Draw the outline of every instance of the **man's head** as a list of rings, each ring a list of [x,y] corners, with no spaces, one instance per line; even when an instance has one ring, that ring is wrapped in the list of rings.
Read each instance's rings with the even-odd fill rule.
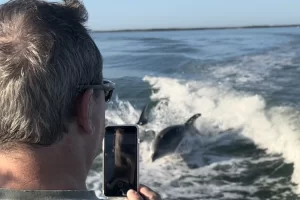
[[[0,149],[5,150],[18,147],[20,145],[39,147],[48,146],[58,143],[65,137],[78,137],[86,141],[86,145],[90,154],[95,154],[97,146],[101,149],[104,127],[104,93],[112,89],[109,85],[103,86],[102,65],[102,57],[97,47],[89,35],[83,24],[87,19],[87,13],[83,5],[75,0],[65,0],[63,4],[53,3],[35,0],[14,0],[0,6],[0,140]]]

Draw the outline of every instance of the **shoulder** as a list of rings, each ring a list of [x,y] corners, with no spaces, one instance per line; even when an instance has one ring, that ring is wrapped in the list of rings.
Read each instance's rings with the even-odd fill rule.
[[[89,191],[69,190],[16,190],[0,189],[0,200],[4,199],[8,200],[12,199],[17,200],[34,200],[38,199],[51,200],[97,200],[106,199],[104,198],[99,198],[96,196],[94,191]]]

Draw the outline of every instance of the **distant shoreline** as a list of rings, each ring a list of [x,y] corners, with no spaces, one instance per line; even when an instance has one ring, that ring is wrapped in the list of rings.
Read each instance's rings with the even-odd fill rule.
[[[300,24],[294,24],[290,25],[264,25],[250,26],[224,27],[211,27],[193,28],[163,28],[145,29],[129,29],[111,30],[89,30],[92,32],[97,33],[116,32],[154,32],[161,31],[159,32],[166,31],[178,31],[197,30],[214,30],[233,29],[244,29],[263,28],[274,28],[293,27],[300,27]]]

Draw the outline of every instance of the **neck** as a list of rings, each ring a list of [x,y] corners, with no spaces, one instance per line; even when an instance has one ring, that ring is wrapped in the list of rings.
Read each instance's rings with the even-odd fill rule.
[[[26,190],[86,190],[85,180],[88,172],[83,155],[82,148],[69,141],[60,141],[60,142],[49,147],[43,147],[36,149],[29,147],[23,147],[17,150],[9,152],[0,152],[0,188]],[[62,144],[64,143],[70,144],[68,145]]]

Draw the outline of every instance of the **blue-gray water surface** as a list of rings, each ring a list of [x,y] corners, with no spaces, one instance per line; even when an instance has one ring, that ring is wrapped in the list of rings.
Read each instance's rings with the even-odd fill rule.
[[[149,102],[153,102],[150,114],[150,122],[144,128],[151,129],[157,132],[170,125],[183,123],[192,115],[198,112],[203,115],[194,124],[200,134],[195,138],[186,138],[187,144],[181,150],[151,163],[150,158],[152,149],[150,141],[146,140],[140,144],[140,182],[149,186],[160,193],[163,199],[297,199],[300,192],[300,157],[298,151],[300,147],[300,78],[300,28],[268,28],[263,29],[200,30],[194,31],[91,33],[104,58],[104,77],[114,81],[117,85],[112,101],[108,106],[106,117],[109,124],[136,123],[144,105]],[[97,195],[101,197],[102,177],[102,157],[101,153],[96,160],[87,182],[88,188],[97,190]],[[141,130],[141,138],[146,137]]]

